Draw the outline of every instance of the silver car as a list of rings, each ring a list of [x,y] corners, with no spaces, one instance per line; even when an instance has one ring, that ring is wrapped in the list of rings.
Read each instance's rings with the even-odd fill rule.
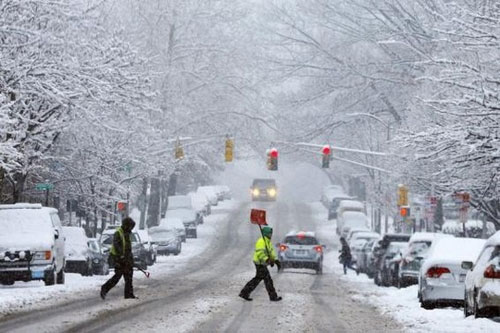
[[[473,314],[476,318],[483,317],[491,317],[500,315],[500,231],[488,239],[475,264],[468,261],[462,262],[462,268],[469,270],[466,277],[465,284],[465,293],[464,312],[466,317]]]
[[[279,243],[278,256],[281,263],[282,269],[289,268],[306,268],[315,270],[317,274],[322,274],[323,264],[323,251],[324,245],[321,245],[317,240],[314,232],[292,232],[287,235],[283,241],[284,242]]]
[[[149,229],[149,233],[153,243],[157,245],[157,251],[159,255],[167,255],[171,254],[178,255],[181,251],[182,246],[182,242],[180,238],[175,231],[176,230],[167,229],[160,227],[153,227]]]
[[[485,240],[469,238],[453,238],[442,238],[433,242],[427,258],[423,263],[419,275],[419,282],[418,295],[422,308],[429,309],[445,304],[462,305],[464,301],[465,286],[464,285],[467,270],[461,267],[463,261],[475,262],[485,242]]]

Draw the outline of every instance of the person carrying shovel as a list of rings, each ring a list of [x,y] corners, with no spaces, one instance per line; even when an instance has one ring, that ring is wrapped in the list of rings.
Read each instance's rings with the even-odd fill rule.
[[[122,224],[120,228],[118,228],[113,237],[113,242],[110,253],[110,260],[113,260],[115,268],[115,274],[101,287],[100,296],[104,300],[109,290],[113,288],[123,276],[125,281],[124,295],[125,299],[133,299],[137,298],[133,292],[133,283],[132,285],[134,261],[132,251],[132,247],[130,235],[135,223],[132,218],[127,217],[122,220]]]
[[[272,278],[267,267],[268,264],[272,267],[276,264],[279,270],[281,265],[276,255],[274,248],[271,243],[273,229],[266,225],[261,228],[259,223],[251,223],[258,224],[261,231],[261,237],[256,241],[253,261],[256,268],[256,276],[248,282],[240,292],[239,297],[251,302],[250,294],[258,285],[264,279],[265,286],[271,301],[281,301],[282,297],[278,296],[274,287]]]

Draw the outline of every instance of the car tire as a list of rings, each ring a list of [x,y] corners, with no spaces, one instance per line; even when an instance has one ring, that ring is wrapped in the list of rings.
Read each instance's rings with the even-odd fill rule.
[[[57,273],[56,283],[59,284],[65,284],[65,274],[64,269],[61,269],[59,273]]]
[[[479,309],[477,301],[477,292],[475,292],[473,297],[474,303],[473,312],[474,316],[476,319],[481,318],[487,317],[486,313],[482,310]]]
[[[434,302],[426,301],[425,302],[422,298],[421,302],[421,306],[422,308],[427,310],[431,310],[435,308],[435,304]]]
[[[12,285],[16,282],[14,280],[8,279],[6,280],[0,280],[0,284],[5,285]]]
[[[375,272],[374,279],[374,283],[378,286],[382,285],[381,284],[380,279],[380,274],[377,270],[377,272]]]
[[[46,286],[51,286],[55,284],[56,283],[57,275],[55,270],[51,270],[48,275],[44,278],[44,282]]]

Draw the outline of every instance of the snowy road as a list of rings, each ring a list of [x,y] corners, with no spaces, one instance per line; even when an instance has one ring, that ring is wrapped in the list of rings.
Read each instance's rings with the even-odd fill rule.
[[[360,300],[352,299],[346,283],[335,275],[328,262],[336,258],[336,251],[331,228],[320,224],[307,204],[277,202],[269,203],[243,204],[215,224],[210,245],[206,250],[193,257],[182,270],[156,274],[154,279],[136,281],[135,286],[139,300],[123,300],[121,284],[110,293],[106,301],[100,299],[96,290],[89,291],[83,299],[66,301],[40,310],[7,316],[0,320],[0,332],[55,332],[59,331],[82,332],[120,331],[127,332],[203,331],[252,332],[256,331],[329,332],[397,332],[401,329],[392,319],[384,317],[373,308]],[[246,302],[237,297],[239,290],[255,273],[251,261],[253,245],[258,233],[257,229],[247,222],[250,207],[260,207],[268,210],[270,224],[275,228],[274,241],[279,241],[291,230],[317,230],[320,238],[332,252],[325,255],[325,274],[319,275],[307,270],[291,270],[281,274],[276,274],[276,268],[271,270],[278,293],[284,297],[282,302],[270,303],[262,285],[253,293],[254,302]]]

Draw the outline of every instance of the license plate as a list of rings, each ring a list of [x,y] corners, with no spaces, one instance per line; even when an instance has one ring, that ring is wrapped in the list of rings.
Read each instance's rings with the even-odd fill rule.
[[[295,249],[294,254],[299,256],[303,256],[307,255],[307,251],[305,250],[296,250]]]
[[[44,272],[42,271],[34,271],[30,272],[32,273],[32,278],[35,279],[39,279],[44,277]]]
[[[466,275],[467,274],[460,274],[459,277],[459,282],[461,283],[465,281]]]

